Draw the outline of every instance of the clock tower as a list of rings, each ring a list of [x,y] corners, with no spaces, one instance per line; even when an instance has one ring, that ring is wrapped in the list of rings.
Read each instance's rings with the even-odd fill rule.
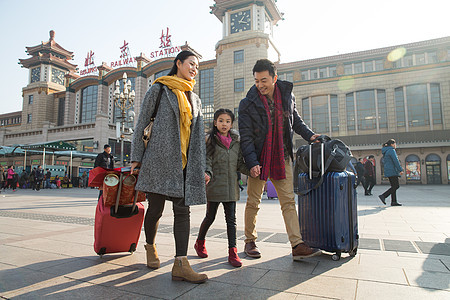
[[[217,66],[215,72],[215,84],[214,95],[215,109],[222,108],[226,108],[230,109],[236,113],[240,100],[244,98],[249,88],[254,84],[254,80],[252,70],[255,63],[258,59],[267,58],[274,62],[280,61],[280,54],[273,42],[273,27],[282,17],[282,13],[279,12],[274,0],[249,1],[247,0],[215,0],[215,4],[211,7],[211,13],[215,15],[223,24],[222,33],[222,38],[216,45],[216,52]]]
[[[33,47],[26,47],[26,53],[32,57],[24,59],[18,59],[23,68],[29,69],[29,74],[28,85],[22,89],[23,100],[22,121],[21,129],[26,129],[41,128],[44,123],[57,123],[58,117],[59,105],[63,105],[59,98],[65,98],[66,83],[65,76],[67,74],[76,72],[76,66],[69,62],[73,57],[73,52],[68,51],[55,42],[55,32],[51,29],[49,40]]]

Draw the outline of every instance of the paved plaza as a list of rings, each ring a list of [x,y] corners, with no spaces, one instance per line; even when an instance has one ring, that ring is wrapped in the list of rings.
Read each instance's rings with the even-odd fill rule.
[[[362,188],[358,187],[358,215],[360,244],[355,258],[343,253],[340,261],[333,261],[329,253],[299,262],[293,262],[278,201],[263,199],[257,222],[259,238],[258,245],[262,253],[261,259],[247,258],[243,251],[243,219],[246,195],[243,191],[237,207],[238,237],[238,252],[243,261],[243,268],[234,268],[227,263],[227,250],[226,229],[223,211],[219,210],[216,220],[208,233],[206,245],[210,256],[205,259],[198,258],[193,247],[198,229],[205,213],[205,205],[191,207],[191,236],[188,258],[194,269],[207,274],[211,280],[201,285],[171,281],[174,247],[171,204],[167,202],[157,235],[157,246],[161,260],[161,269],[149,270],[145,264],[144,235],[143,230],[137,250],[134,254],[124,253],[99,256],[93,250],[94,215],[98,191],[94,189],[28,190],[9,191],[0,193],[0,298],[13,299],[268,299],[450,299],[450,185],[402,185],[398,193],[402,207],[383,206],[376,196],[387,189],[387,185],[376,185],[373,190],[374,197],[364,196]]]

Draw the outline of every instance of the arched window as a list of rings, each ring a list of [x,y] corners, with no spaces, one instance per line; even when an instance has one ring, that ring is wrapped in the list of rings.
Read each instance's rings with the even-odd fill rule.
[[[425,158],[426,164],[425,162],[426,167],[427,181],[428,184],[440,184],[442,183],[441,176],[441,159],[438,155],[434,154],[430,154]]]
[[[81,94],[80,124],[81,123],[91,123],[95,122],[96,115],[97,109],[97,95],[98,87],[97,85],[93,85],[83,88]]]
[[[440,90],[440,83],[431,83],[429,84],[418,84],[395,88],[396,118],[397,116],[397,127],[411,127],[426,126],[436,124],[442,124],[442,114]],[[432,121],[429,119],[431,114]],[[405,108],[407,109],[405,114]]]
[[[347,130],[351,131],[354,130],[370,130],[382,128],[387,128],[387,116],[386,97],[385,90],[377,89],[379,90],[366,90],[358,91],[346,94],[347,125]]]
[[[310,127],[316,132],[330,133],[335,131],[339,131],[338,103],[337,95],[322,95],[320,96],[315,96],[304,98],[302,100],[302,117],[306,124]]]
[[[417,155],[411,154],[406,157],[405,162],[405,168],[406,180],[409,181],[420,181],[421,179],[420,159]]]

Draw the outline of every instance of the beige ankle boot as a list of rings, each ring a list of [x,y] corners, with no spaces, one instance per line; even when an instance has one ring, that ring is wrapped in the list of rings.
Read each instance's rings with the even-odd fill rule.
[[[156,248],[154,244],[145,244],[144,246],[146,250],[147,262],[147,267],[151,268],[152,269],[158,269],[160,266],[160,262]]]
[[[208,280],[208,278],[206,274],[200,274],[195,272],[191,267],[187,259],[187,257],[176,257],[175,260],[174,265],[172,269],[172,280],[179,281],[185,281],[193,283],[202,283]]]

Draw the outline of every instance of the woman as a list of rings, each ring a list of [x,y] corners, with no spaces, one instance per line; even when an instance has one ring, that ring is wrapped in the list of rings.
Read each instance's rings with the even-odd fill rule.
[[[194,78],[198,71],[198,57],[190,51],[182,51],[176,57],[172,68],[168,75],[158,78],[152,86],[147,92],[143,100],[132,143],[131,166],[132,173],[140,167],[136,190],[146,191],[149,204],[144,223],[146,238],[147,266],[154,269],[159,268],[160,263],[155,246],[155,239],[159,220],[163,212],[165,201],[172,201],[174,216],[174,232],[176,252],[175,261],[172,270],[172,280],[182,280],[194,283],[204,283],[208,278],[206,274],[199,274],[193,271],[186,257],[188,246],[190,230],[190,205],[206,204],[206,190],[205,185],[209,179],[205,172],[206,168],[205,159],[205,144],[203,122],[201,111],[201,102],[198,96],[192,92],[195,84]],[[164,88],[148,145],[145,149],[142,138],[144,128],[148,125],[155,106],[158,93],[161,88]]]
[[[2,166],[0,166],[0,193],[2,189],[3,191],[5,187],[5,184],[4,167]]]
[[[7,174],[7,183],[8,187],[13,189],[13,192],[17,191],[16,190],[16,183],[15,176],[16,174],[12,165],[8,167]]]
[[[396,191],[399,187],[399,178],[403,173],[403,169],[400,164],[398,157],[395,150],[396,148],[396,142],[394,139],[390,139],[384,144],[382,149],[384,170],[384,174],[389,180],[391,187],[386,191],[382,194],[379,197],[383,204],[387,204],[385,200],[390,194],[391,198],[391,206],[399,206],[403,205],[397,202]]]

